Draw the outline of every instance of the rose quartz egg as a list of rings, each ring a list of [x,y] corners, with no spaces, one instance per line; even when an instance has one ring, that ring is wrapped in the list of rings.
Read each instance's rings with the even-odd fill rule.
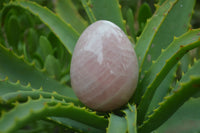
[[[72,87],[80,101],[92,109],[99,111],[110,111],[118,108],[127,103],[130,98],[135,90],[137,85],[138,77],[138,64],[136,55],[131,43],[123,31],[117,26],[111,22],[103,20],[101,20],[94,23],[87,28],[82,34],[79,39],[77,43],[72,57],[71,68],[70,75],[71,73],[71,83]]]

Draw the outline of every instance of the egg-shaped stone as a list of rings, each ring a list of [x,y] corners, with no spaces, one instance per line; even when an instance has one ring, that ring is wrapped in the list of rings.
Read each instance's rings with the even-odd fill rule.
[[[138,80],[138,63],[136,55],[132,45],[128,38],[125,34],[118,26],[111,22],[104,20],[100,20],[90,25],[82,34],[76,44],[72,57],[70,74],[71,76],[71,84],[74,91],[80,101],[90,108],[99,111],[110,111],[118,108],[127,103],[135,90]]]

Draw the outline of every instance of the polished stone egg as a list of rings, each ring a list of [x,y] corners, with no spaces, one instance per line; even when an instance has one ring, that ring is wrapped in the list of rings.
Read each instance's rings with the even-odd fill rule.
[[[105,20],[101,20],[92,24],[83,32],[78,40],[73,53],[70,72],[71,78],[71,84],[73,89],[75,93],[82,103],[83,103],[88,107],[95,110],[100,111],[111,111],[116,109],[127,103],[133,94],[136,88],[138,80],[138,63],[135,51],[134,52],[133,46],[127,36],[118,26],[111,22]]]

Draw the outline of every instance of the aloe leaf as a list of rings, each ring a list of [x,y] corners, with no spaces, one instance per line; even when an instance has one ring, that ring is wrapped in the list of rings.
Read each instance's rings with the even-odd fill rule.
[[[79,100],[72,98],[67,97],[59,94],[55,92],[52,93],[43,91],[42,88],[38,90],[32,88],[30,84],[26,86],[21,85],[20,82],[13,83],[11,82],[7,79],[3,80],[0,80],[0,98],[3,103],[9,103],[17,101],[26,101],[30,96],[33,99],[37,99],[41,96],[40,95],[44,97],[45,98],[51,98],[52,96],[56,99],[61,101],[64,100],[66,102],[72,102],[76,105],[80,105],[83,106],[79,101]]]
[[[24,86],[20,85],[20,82],[19,81],[15,83],[9,82],[7,77],[6,79],[0,80],[0,88],[1,92],[0,90],[0,96],[1,98],[0,99],[2,99],[2,96],[9,93],[13,92],[17,92],[18,90],[25,91],[31,91],[32,89],[30,86],[30,84],[26,86]]]
[[[159,108],[155,109],[153,114],[148,117],[150,118],[146,121],[144,121],[143,126],[142,124],[139,128],[139,131],[143,133],[147,133],[157,128],[165,122],[171,115],[177,111],[179,107],[183,105],[186,101],[196,93],[200,91],[200,75],[196,76],[192,75],[190,75],[190,80],[187,82],[180,82],[178,88],[172,95],[165,97],[165,101],[164,101],[161,103]],[[198,68],[200,67],[200,63],[198,63]]]
[[[68,104],[64,102],[58,101],[53,98],[51,99],[45,99],[41,97],[37,100],[33,100],[29,98],[29,100],[25,103],[21,103],[23,104],[16,103],[16,104],[15,108],[8,112],[3,113],[3,114],[0,120],[0,132],[13,132],[19,129],[24,126],[29,122],[34,120],[43,119],[47,117],[53,116],[58,117],[64,117],[69,118],[76,121],[92,126],[96,128],[103,129],[107,126],[107,120],[104,118],[95,114],[94,112],[90,112],[85,109],[86,108],[81,108],[77,107],[72,104]]]
[[[190,75],[197,76],[199,76],[200,74],[199,67],[200,69],[200,60],[196,60],[195,58],[194,63],[194,64],[191,68],[191,65],[188,66],[188,70],[185,74],[183,73],[181,80],[178,82],[188,82],[190,79]],[[175,88],[171,91],[174,92],[178,90],[179,88],[179,84],[176,84]]]
[[[14,52],[8,49],[7,49],[1,45],[0,46],[0,77],[1,79],[5,79],[5,77],[8,77],[11,82],[16,82],[19,80],[22,85],[27,85],[30,83],[33,88],[38,89],[42,87],[44,91],[50,92],[54,92],[55,91],[60,94],[67,96],[76,98],[75,94],[74,93],[71,88],[65,85],[60,84],[59,82],[51,78],[46,75],[44,70],[39,70],[34,66],[34,62],[33,64],[30,64],[25,61],[23,56],[21,57],[17,56]]]
[[[125,116],[126,114],[125,118],[127,122],[127,128],[129,133],[137,133],[137,114],[136,107],[134,104],[133,106],[129,105],[128,107],[130,107],[128,109],[124,110]]]
[[[127,123],[125,118],[123,117],[118,116],[114,114],[110,114],[109,122],[107,130],[107,133],[126,133],[127,129]]]
[[[19,18],[20,22],[20,26],[22,30],[26,30],[28,26],[29,27],[33,27],[37,24],[35,23],[37,20],[35,22],[36,17],[35,16],[31,16],[33,15],[27,11],[23,11],[23,9],[20,11],[23,13],[20,13],[20,17]]]
[[[26,1],[14,1],[16,2],[11,2],[6,6],[5,7],[2,14],[8,10],[13,7],[20,7],[25,9],[29,11],[33,14],[39,17],[41,21],[42,21],[51,29],[53,33],[57,35],[57,36],[64,45],[65,47],[69,52],[69,53],[73,53],[74,48],[77,40],[78,40],[79,34],[73,29],[71,25],[66,23],[55,14],[48,9],[41,6],[34,2]]]
[[[179,36],[188,31],[190,23],[189,25],[189,23],[191,19],[193,9],[195,4],[195,0],[187,1],[189,0],[178,0],[174,5],[170,11],[166,14],[163,14],[167,16],[166,17],[162,24],[157,31],[156,35],[155,36],[152,41],[151,46],[146,54],[146,55],[142,68],[141,76],[146,71],[147,71],[152,64],[152,61],[157,59],[157,57],[161,54],[161,50],[166,48],[173,40],[174,36]]]
[[[51,98],[52,96],[56,99],[61,101],[64,100],[65,102],[69,102],[74,104],[76,105],[83,106],[83,104],[79,101],[76,99],[71,98],[58,94],[55,92],[52,93],[46,92],[39,90],[35,90],[27,91],[29,90],[24,91],[20,91],[18,90],[17,92],[13,92],[6,94],[1,97],[2,99],[3,100],[9,103],[17,101],[26,101],[30,96],[33,99],[37,99],[41,96],[43,96],[45,98]]]
[[[34,28],[29,28],[28,31],[27,35],[25,36],[26,38],[25,43],[26,45],[24,47],[24,54],[28,60],[29,59],[32,57],[36,50],[39,42],[39,38],[37,32]]]
[[[36,53],[33,55],[32,63],[33,62],[34,62],[36,67],[40,69],[42,69],[43,68],[44,70],[44,63],[40,55]],[[25,58],[24,56],[25,60],[27,60],[26,55]],[[28,62],[30,62],[29,59]]]
[[[127,21],[128,28],[127,32],[130,34],[133,39],[134,45],[136,41],[136,34],[134,26],[134,16],[132,10],[129,8],[126,13]]]
[[[78,11],[74,5],[71,0],[57,0],[55,3],[55,10],[58,15],[67,23],[71,24],[74,29],[80,33],[82,33],[85,28],[86,28],[88,24],[87,23],[78,12]]]
[[[180,69],[182,72],[183,73],[187,72],[188,68],[188,65],[191,64],[192,60],[192,58],[190,54],[191,53],[188,53],[184,55],[180,61]]]
[[[196,61],[195,59],[195,63],[192,67],[190,66],[188,71],[183,76],[179,82],[177,83],[175,87],[172,91],[170,95],[165,97],[165,101],[161,103],[160,102],[160,107],[159,107],[153,111],[155,111],[152,115],[148,116],[151,117],[146,122],[144,125],[147,124],[148,121],[151,122],[153,121],[150,119],[154,119],[160,117],[159,120],[162,119],[159,123],[161,126],[161,123],[168,119],[189,97],[193,96],[193,92],[194,94],[200,91],[199,88],[199,86],[196,86],[196,84],[193,84],[189,82],[195,82],[191,80],[194,78],[192,77],[198,77],[199,80],[200,76],[200,70],[199,72],[200,64],[200,60]],[[169,112],[166,114],[159,114],[162,112],[158,112],[164,110],[165,107],[165,112]],[[190,87],[189,85],[189,87],[186,85],[190,84],[192,86]],[[187,88],[184,88],[184,86],[187,86]],[[183,88],[186,90],[181,90]],[[161,116],[156,116],[158,115],[160,115]],[[197,90],[196,91],[196,92],[193,91]],[[152,117],[154,117],[155,115],[155,118]],[[158,123],[157,121],[156,123]],[[199,83],[197,84],[198,85]]]
[[[125,33],[126,31],[125,24],[124,24],[121,11],[121,6],[120,6],[118,1],[116,0],[100,0],[102,1],[96,0],[91,0],[87,3],[89,4],[92,11],[97,21],[98,20],[107,20],[112,22],[119,26]]]
[[[172,8],[177,1],[178,0],[168,0],[166,3],[161,6],[157,8],[157,9],[151,18],[147,20],[147,23],[142,33],[138,39],[135,49],[137,55],[140,68],[140,72],[143,65],[146,54],[150,48],[150,47],[155,36],[156,35],[158,30],[162,24],[165,19],[167,15],[163,15],[163,14],[167,14]]]
[[[162,5],[166,0],[159,0],[158,3],[158,5]]]
[[[46,58],[44,65],[44,66],[46,69],[49,75],[53,76],[58,79],[60,75],[61,71],[61,66],[59,60],[54,57],[55,56],[50,55],[49,54]]]
[[[186,133],[199,132],[200,130],[200,112],[200,108],[199,104],[200,102],[200,98],[195,98],[197,99],[192,98],[189,100],[174,113],[172,117],[171,117],[157,129],[155,130],[160,133],[162,132],[166,132],[173,133],[171,132],[182,133]]]
[[[89,18],[91,23],[93,23],[97,20],[96,19],[90,7],[89,6],[89,5],[86,0],[81,0],[83,6]]]
[[[138,20],[140,31],[142,31],[146,23],[147,19],[151,17],[152,15],[151,9],[149,5],[147,3],[143,3],[140,7],[139,9],[138,16]]]
[[[186,33],[180,37],[175,39],[169,46],[167,49],[162,51],[162,53],[158,59],[154,62],[149,70],[146,74],[144,78],[141,82],[141,84],[137,87],[142,90],[140,91],[143,92],[134,96],[138,96],[137,98],[143,94],[144,93],[144,94],[138,107],[138,121],[141,125],[141,123],[144,119],[145,113],[146,115],[147,110],[157,88],[166,76],[178,61],[190,50],[196,47],[200,46],[200,40],[199,42],[200,34],[200,29],[195,29],[197,30],[192,30]]]
[[[20,36],[20,27],[18,19],[15,15],[12,15],[9,19],[5,26],[6,27],[5,29],[8,42],[10,45],[11,46],[16,50],[17,50],[17,46],[19,42]]]
[[[53,50],[51,44],[47,38],[48,37],[42,36],[40,36],[39,43],[40,44],[39,47],[39,53],[44,61],[45,59],[48,55],[53,55]]]
[[[48,40],[49,40],[53,48],[54,52],[54,56],[58,59],[59,59],[59,61],[63,68],[67,63],[68,65],[71,61],[70,62],[72,55],[66,50],[65,50],[64,46],[62,44],[55,35],[51,32],[48,36]]]
[[[71,78],[70,79],[70,74],[66,74],[68,75],[64,75],[60,80],[60,83],[65,84],[70,82]]]
[[[71,129],[78,132],[94,133],[105,133],[105,130],[100,129],[96,128],[93,127],[79,122],[77,121],[72,120],[72,119],[60,117],[48,117],[47,119],[54,122],[59,124],[60,125],[64,125],[62,126],[69,128],[67,129]]]
[[[51,98],[52,96],[56,99],[61,101],[64,100],[66,102],[71,102],[75,104],[76,105],[83,106],[83,104],[77,99],[72,98],[61,95],[55,92],[56,91],[49,93],[51,92],[46,92],[41,88],[38,90],[35,89],[30,86],[32,85],[29,84],[26,86],[21,85],[20,82],[13,83],[8,80],[8,78],[7,78],[3,80],[0,80],[0,102],[7,103],[11,103],[17,101],[26,101],[30,96],[33,99],[37,99],[41,96],[43,96],[45,98]]]
[[[62,131],[64,132],[68,130],[69,129],[64,128],[66,127],[59,126],[57,123],[57,125],[54,123],[43,120],[38,120],[36,121],[35,121],[27,123],[26,127],[29,127],[27,128],[23,128],[19,130],[15,131],[15,133],[48,133],[46,132],[50,133],[54,132],[56,128],[57,131]]]
[[[171,85],[176,76],[177,66],[175,66],[168,74],[158,87],[156,90],[154,95],[150,104],[147,112],[145,117],[153,112],[153,110],[159,106],[158,103],[160,103],[163,99],[169,92],[169,90],[171,87]]]
[[[6,94],[1,97],[4,101],[9,103],[17,101],[26,101],[30,96],[33,99],[37,99],[41,96],[45,98],[51,98],[52,96],[56,99],[61,101],[63,100],[68,103],[73,103],[75,105],[84,106],[79,100],[67,97],[56,93],[57,92],[52,93],[46,92],[39,90],[35,90],[27,91],[29,90],[24,91],[20,91],[18,90],[17,92],[13,92]]]

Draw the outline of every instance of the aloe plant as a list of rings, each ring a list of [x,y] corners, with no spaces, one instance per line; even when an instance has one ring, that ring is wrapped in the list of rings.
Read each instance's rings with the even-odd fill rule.
[[[200,30],[195,20],[199,17],[195,14],[192,20],[192,18],[195,9],[197,13],[200,11],[193,8],[200,3],[193,0],[159,0],[154,9],[147,3],[142,4],[136,0],[132,4],[127,0],[123,1],[113,0],[84,0],[76,1],[68,0],[46,1],[28,1],[20,0],[14,1],[2,0],[0,3],[1,10],[0,15],[1,30],[0,37],[0,133],[23,132],[80,132],[101,133],[105,132],[112,133],[125,133],[174,132],[178,133],[187,132],[200,132],[200,59],[199,61],[200,53]],[[89,25],[98,20],[107,20],[112,22],[119,26],[127,35],[131,41],[138,57],[139,69],[139,79],[137,88],[128,104],[119,109],[109,112],[97,112],[86,107],[80,102],[71,88],[70,79],[70,65],[71,59],[76,42],[81,34]],[[194,30],[190,22],[190,20],[197,25]]]

